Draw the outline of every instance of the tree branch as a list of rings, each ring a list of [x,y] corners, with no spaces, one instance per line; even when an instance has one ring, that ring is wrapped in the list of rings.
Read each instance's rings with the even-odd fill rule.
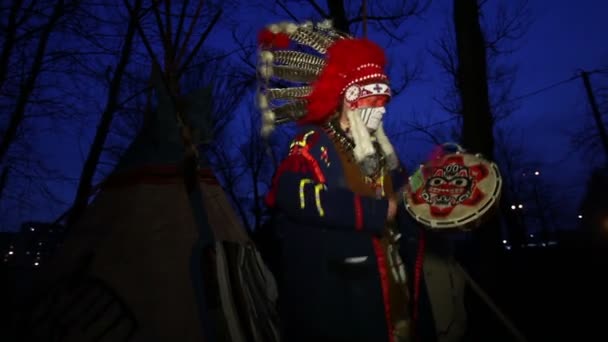
[[[316,0],[307,0],[310,4],[319,14],[321,16],[324,18],[328,18],[330,16],[314,1]],[[336,1],[334,0],[328,0],[331,1]]]
[[[186,50],[189,44],[190,39],[194,31],[197,22],[200,17],[203,5],[203,0],[199,0],[193,19],[190,23],[190,25],[183,42],[179,52],[177,58],[175,59],[177,64],[179,65],[186,52]]]
[[[178,79],[190,63],[193,58],[198,52],[204,42],[212,30],[219,20],[224,10],[220,9],[216,13],[212,20],[205,30],[190,54],[183,63],[179,69],[177,73],[177,77]]]

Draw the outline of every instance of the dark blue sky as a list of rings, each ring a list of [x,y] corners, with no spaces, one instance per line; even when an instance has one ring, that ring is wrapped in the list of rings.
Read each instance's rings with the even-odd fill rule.
[[[608,68],[608,21],[604,18],[608,10],[608,1],[598,0],[535,0],[528,3],[533,22],[527,34],[517,43],[519,47],[505,62],[516,65],[519,69],[513,91],[514,98],[525,95],[573,76],[579,68],[588,69]],[[522,99],[518,110],[499,124],[516,132],[511,143],[521,145],[526,152],[526,158],[540,164],[542,175],[553,187],[565,189],[558,192],[564,205],[564,216],[573,220],[566,225],[574,225],[579,200],[591,166],[602,162],[601,154],[595,162],[572,149],[570,134],[582,129],[584,122],[592,122],[581,79],[577,79]],[[422,62],[421,80],[413,84],[389,104],[386,127],[389,134],[409,130],[404,123],[416,121],[428,125],[450,118],[434,99],[445,96],[445,85],[450,82],[428,53],[449,23],[451,1],[435,0],[422,19],[413,19],[406,24],[410,35],[404,44],[392,47],[389,52],[390,63],[403,59]],[[72,180],[51,183],[51,190],[67,204],[73,200],[75,185],[96,126],[93,117],[87,116],[85,121],[60,129],[45,130],[35,139],[46,143],[41,144],[40,156]],[[396,142],[404,163],[411,164],[423,162],[433,146],[423,134],[409,134]],[[2,220],[2,230],[15,229],[17,222],[30,219],[53,220],[66,209],[68,205],[52,205],[41,199],[34,202],[40,208],[31,213],[17,213]],[[235,16],[241,20],[240,31],[244,34],[256,32],[265,24],[279,20],[286,20],[287,16],[265,14],[255,15],[251,13],[262,13],[256,8],[245,6]],[[211,36],[209,43],[221,48],[229,49],[229,34],[217,31]],[[486,5],[489,14],[497,4],[508,0],[489,0]],[[86,105],[91,111],[100,108],[106,97],[100,96],[98,104]],[[437,126],[439,133],[448,133],[450,125]],[[250,115],[250,107],[242,106],[240,115]],[[302,14],[302,20],[310,10],[295,11]],[[591,81],[600,82],[601,78],[594,75]],[[370,38],[383,40],[373,33]],[[251,33],[249,39],[253,42],[255,35]]]

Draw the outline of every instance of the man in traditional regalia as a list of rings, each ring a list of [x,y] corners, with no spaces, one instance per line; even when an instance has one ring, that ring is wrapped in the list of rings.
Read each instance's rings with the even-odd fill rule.
[[[383,128],[385,106],[392,96],[385,69],[386,61],[384,51],[369,39],[358,39],[336,32],[327,21],[318,24],[306,23],[301,25],[284,23],[269,26],[259,34],[260,49],[258,71],[261,82],[258,104],[263,114],[263,134],[269,135],[275,124],[294,121],[300,124],[287,156],[277,169],[266,203],[274,211],[273,226],[278,229],[281,243],[280,306],[283,341],[351,341],[380,342],[411,341],[413,335],[410,299],[405,269],[398,251],[399,235],[395,226],[397,203],[390,174],[399,168],[397,156]]]

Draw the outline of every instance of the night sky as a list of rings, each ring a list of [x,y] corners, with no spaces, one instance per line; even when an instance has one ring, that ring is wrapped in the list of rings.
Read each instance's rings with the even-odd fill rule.
[[[582,130],[592,119],[581,79],[577,78],[561,84],[557,84],[574,76],[579,69],[591,70],[608,69],[608,22],[605,17],[608,12],[608,0],[535,0],[528,3],[532,23],[524,37],[515,43],[517,48],[510,56],[501,58],[501,62],[518,67],[517,78],[512,91],[512,98],[517,99],[518,109],[497,125],[513,132],[508,138],[509,143],[524,150],[526,160],[537,164],[544,181],[555,189],[564,216],[561,221],[564,229],[576,225],[577,209],[591,168],[604,162],[602,153],[585,154],[575,149],[571,142],[573,134]],[[413,132],[409,124],[417,122],[428,126],[451,118],[435,100],[444,98],[447,87],[451,81],[442,71],[429,53],[450,23],[451,17],[451,1],[434,1],[422,18],[414,18],[406,22],[404,29],[410,34],[403,44],[392,44],[388,50],[389,62],[394,63],[403,60],[422,65],[420,80],[413,83],[388,105],[385,125],[389,136],[410,131],[394,140],[403,163],[410,167],[424,161],[434,146],[426,135]],[[65,121],[59,126],[42,123],[41,128],[32,139],[38,155],[67,179],[49,183],[50,190],[65,203],[50,203],[45,198],[33,199],[36,209],[25,211],[10,211],[1,221],[1,230],[16,230],[20,222],[27,220],[53,220],[66,210],[73,199],[79,174],[93,134],[97,118],[89,113],[81,118]],[[240,22],[239,29],[246,41],[253,43],[256,32],[267,23],[290,19],[283,13],[270,14],[267,10],[242,5],[241,11],[232,15]],[[212,34],[209,41],[210,46],[228,50],[234,47],[227,25]],[[432,131],[446,139],[456,121],[452,120],[443,125],[434,126]],[[93,103],[79,103],[80,107],[92,112],[101,108],[105,100],[105,92]],[[489,24],[497,5],[509,1],[489,0],[484,8]],[[608,85],[608,74],[597,73],[590,76],[594,86]],[[293,11],[305,21],[313,11],[303,5]],[[251,113],[251,103],[242,103],[237,117],[242,119]],[[386,45],[386,38],[372,31],[369,37]],[[94,99],[95,89],[82,88]]]

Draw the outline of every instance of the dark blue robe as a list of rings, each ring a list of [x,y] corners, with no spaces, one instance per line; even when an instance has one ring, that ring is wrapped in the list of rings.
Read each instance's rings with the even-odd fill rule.
[[[281,247],[281,261],[278,274],[280,289],[280,307],[283,341],[287,342],[308,341],[327,341],[380,342],[389,340],[385,301],[379,266],[373,240],[381,235],[385,227],[388,205],[388,200],[359,196],[348,188],[339,156],[334,143],[320,127],[306,126],[302,128],[292,144],[290,154],[277,170],[267,202],[274,212],[272,224],[277,231]]]

